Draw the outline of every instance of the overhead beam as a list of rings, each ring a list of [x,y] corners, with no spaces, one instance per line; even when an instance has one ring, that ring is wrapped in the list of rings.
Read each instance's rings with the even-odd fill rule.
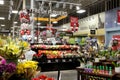
[[[51,18],[51,22],[59,21],[67,17],[68,16],[61,16],[59,17],[55,19],[56,18]],[[39,18],[35,17],[34,20],[43,21],[49,21],[49,18],[37,17]]]
[[[57,1],[45,0],[34,0],[37,1],[41,1],[46,2],[57,3],[68,4],[72,5],[81,6],[80,2],[79,4],[77,3],[73,3],[62,1]]]

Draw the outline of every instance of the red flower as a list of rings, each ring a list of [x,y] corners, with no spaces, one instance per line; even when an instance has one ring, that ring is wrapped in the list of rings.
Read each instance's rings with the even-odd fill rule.
[[[31,80],[39,80],[39,78],[34,78]]]
[[[56,80],[53,78],[47,78],[44,80]]]
[[[37,78],[42,79],[43,79],[43,80],[47,78],[47,76],[45,75],[41,75]]]

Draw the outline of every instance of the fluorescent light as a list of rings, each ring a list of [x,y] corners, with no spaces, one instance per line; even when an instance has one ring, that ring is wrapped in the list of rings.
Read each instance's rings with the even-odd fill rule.
[[[82,13],[86,12],[86,10],[78,10],[77,13]]]
[[[42,23],[37,23],[37,25],[40,25]]]
[[[15,21],[14,24],[15,24],[19,23]]]
[[[5,26],[3,23],[1,26]]]
[[[12,14],[13,13],[17,14],[19,12],[16,10],[12,10]]]
[[[55,21],[53,23],[55,24],[59,22]]]
[[[76,10],[80,10],[80,7],[78,6],[76,6]]]
[[[53,17],[57,17],[57,14],[52,14],[49,16]]]
[[[4,3],[4,1],[2,0],[0,0],[0,5],[3,5]]]
[[[0,17],[0,20],[4,20],[5,18],[4,17]]]

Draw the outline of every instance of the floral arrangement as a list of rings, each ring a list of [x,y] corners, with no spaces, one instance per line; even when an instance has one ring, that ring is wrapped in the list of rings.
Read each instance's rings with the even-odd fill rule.
[[[21,40],[21,41],[17,39],[13,39],[9,37],[5,38],[7,39],[0,39],[0,55],[1,55],[6,59],[17,59],[23,54],[25,50],[29,49],[30,46],[28,42],[24,41]],[[3,42],[3,43],[2,44],[2,42]]]
[[[49,77],[45,75],[41,75],[36,78],[32,78],[32,80],[56,80],[53,78]]]
[[[19,62],[17,65],[17,74],[22,75],[22,77],[30,80],[30,79],[34,74],[38,67],[37,63],[38,65],[38,62],[34,61],[26,61],[24,62]]]
[[[5,59],[3,58],[1,58],[0,63],[0,76],[1,76],[5,79],[7,80],[11,75],[12,77],[12,74],[14,74],[16,70],[16,65],[13,63],[6,63]],[[4,59],[4,64],[3,62]]]

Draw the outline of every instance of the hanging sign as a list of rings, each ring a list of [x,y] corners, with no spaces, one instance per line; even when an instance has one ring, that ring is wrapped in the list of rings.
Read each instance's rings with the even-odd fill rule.
[[[118,10],[117,13],[117,23],[120,24],[120,10]]]
[[[22,10],[19,12],[20,22],[22,23],[26,22],[30,22],[30,17],[28,11],[24,10]]]
[[[78,27],[79,26],[78,22],[78,18],[76,17],[70,17],[70,23],[71,27]]]
[[[120,50],[120,35],[113,35],[112,40],[112,50]]]
[[[78,31],[79,24],[78,23],[78,18],[76,17],[70,17],[70,23],[72,32],[74,32]]]

